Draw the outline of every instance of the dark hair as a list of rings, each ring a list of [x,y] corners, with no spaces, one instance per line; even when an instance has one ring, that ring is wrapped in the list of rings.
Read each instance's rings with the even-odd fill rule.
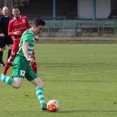
[[[19,7],[18,6],[14,6],[13,9],[19,9]]]
[[[39,18],[35,18],[32,24],[36,26],[37,27],[40,25],[44,26],[45,25],[45,21],[43,21],[43,20]]]

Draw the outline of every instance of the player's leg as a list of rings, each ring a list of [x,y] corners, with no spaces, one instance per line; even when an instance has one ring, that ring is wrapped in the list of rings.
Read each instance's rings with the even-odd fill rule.
[[[9,68],[12,64],[12,60],[13,61],[15,57],[10,56],[10,58],[6,61],[4,69],[2,73],[3,75],[7,75],[6,74]]]
[[[5,75],[0,74],[0,80],[9,85],[12,86],[12,87],[17,89],[20,88],[23,80],[23,78],[21,78],[15,77],[14,79],[8,76],[3,76]]]
[[[31,66],[35,73],[37,74],[37,65],[36,60],[35,62],[31,62]],[[32,57],[35,59],[35,53],[33,49]]]
[[[14,56],[12,57],[13,56],[10,57],[11,54],[12,44],[7,45],[9,46],[8,54],[7,57],[7,61],[9,58],[9,61],[13,61],[15,57]],[[11,65],[12,67],[12,62],[9,62],[7,66],[9,66],[8,69]]]
[[[13,45],[9,45],[9,47],[10,47],[8,51],[7,60],[9,59],[11,51],[11,46]]]
[[[23,78],[18,77],[14,77],[14,80],[12,84],[12,87],[17,89],[20,88],[23,81]]]
[[[7,44],[9,48],[8,52],[7,59],[8,60],[10,56],[13,43],[13,39],[9,36],[7,36]]]
[[[18,45],[17,44],[13,44],[10,56],[8,60],[6,61],[4,69],[2,73],[3,75],[7,75],[6,74],[9,68],[12,64],[13,61],[16,56],[18,49]]]
[[[12,76],[14,78],[14,82],[12,83],[12,87],[16,88],[20,88],[23,81],[23,79],[25,76],[26,71],[27,67],[27,63],[25,62],[25,58],[21,56],[17,56],[14,61],[13,71]]]
[[[6,38],[4,37],[0,37],[0,66],[5,66],[4,62],[3,61],[3,52],[6,48]]]
[[[35,62],[31,62],[31,66],[35,73],[37,74],[37,63]]]
[[[0,66],[5,66],[4,62],[3,61],[3,51],[7,48],[5,47],[1,48],[0,49]]]
[[[42,110],[47,110],[46,107],[46,103],[44,97],[43,88],[43,84],[42,80],[38,77],[36,78],[35,79],[31,81],[36,87],[36,96],[37,96],[39,101],[42,108]]]
[[[20,88],[21,85],[24,77],[25,77],[25,72],[26,74],[25,70],[26,72],[25,68],[26,69],[25,67],[27,67],[27,65],[23,58],[25,57],[23,57],[17,56],[14,62],[14,64],[12,76],[13,78],[3,75],[0,75],[0,80],[6,83],[7,84],[11,85],[12,87],[18,89],[16,88]]]
[[[26,79],[28,80],[36,86],[36,94],[40,103],[40,104],[42,108],[42,110],[46,110],[46,103],[44,98],[43,87],[43,82],[42,81],[37,75],[30,67],[29,65],[28,70],[26,74]]]

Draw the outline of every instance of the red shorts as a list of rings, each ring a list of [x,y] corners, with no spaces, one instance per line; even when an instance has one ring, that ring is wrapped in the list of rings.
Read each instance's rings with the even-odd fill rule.
[[[19,47],[20,39],[15,39],[13,42],[13,44],[10,56],[12,57],[16,57],[17,51],[18,53]]]

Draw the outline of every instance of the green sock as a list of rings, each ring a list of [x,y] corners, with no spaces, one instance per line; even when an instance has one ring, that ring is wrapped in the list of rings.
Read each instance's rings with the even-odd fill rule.
[[[1,75],[0,73],[0,80],[9,85],[12,85],[13,81],[13,79],[7,76]]]
[[[41,87],[37,87],[36,90],[36,94],[40,102],[41,106],[42,106],[46,104],[44,100],[44,98],[43,89]]]

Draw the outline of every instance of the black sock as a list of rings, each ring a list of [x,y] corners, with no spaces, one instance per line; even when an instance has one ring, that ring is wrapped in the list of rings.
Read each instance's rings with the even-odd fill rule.
[[[3,51],[0,51],[0,62],[2,62],[3,55]]]
[[[8,50],[8,54],[7,61],[9,58],[11,53],[11,49]]]

